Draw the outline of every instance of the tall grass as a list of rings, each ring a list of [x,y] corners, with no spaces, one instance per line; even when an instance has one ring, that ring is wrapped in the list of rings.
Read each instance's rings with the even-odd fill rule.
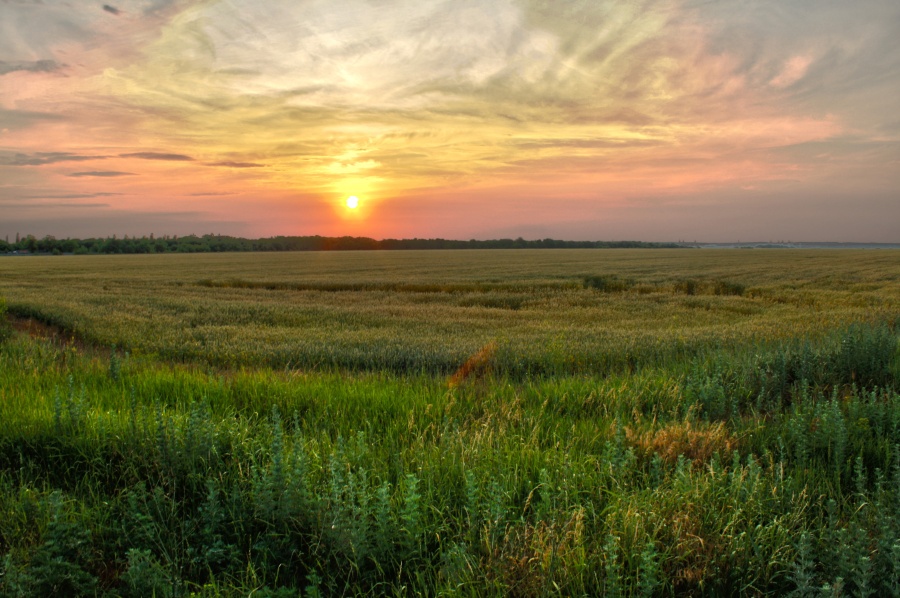
[[[9,339],[13,332],[12,327],[9,322],[7,315],[8,310],[6,301],[4,297],[0,296],[0,343],[1,343]]]
[[[9,295],[10,312],[55,327],[8,335],[0,344],[0,596],[59,595],[114,596],[545,595],[897,595],[900,590],[900,364],[898,357],[896,259],[886,254],[809,254],[798,264],[776,252],[761,259],[735,254],[614,254],[539,252],[473,266],[460,256],[308,257],[327,264],[261,262],[255,275],[244,256],[123,260],[129,267],[112,276],[96,261],[15,260],[1,263],[0,289]]]
[[[151,587],[162,595],[238,595],[263,588],[341,594],[382,594],[389,591],[502,595],[586,594],[635,595],[811,592],[838,585],[855,594],[892,592],[900,485],[887,475],[900,470],[900,399],[891,373],[875,372],[883,385],[861,385],[837,358],[820,382],[795,381],[761,413],[752,395],[761,390],[748,363],[769,363],[773,355],[722,354],[704,385],[720,384],[744,398],[715,413],[694,380],[700,362],[611,377],[535,378],[525,383],[495,374],[453,386],[428,376],[317,374],[253,371],[218,374],[194,368],[174,368],[142,356],[124,357],[117,376],[110,375],[109,356],[72,355],[65,347],[19,336],[3,345],[0,372],[4,394],[0,432],[0,541],[4,592],[137,595]],[[840,338],[872,339],[864,353],[885,350],[884,329],[847,329]],[[840,345],[810,349],[814,355],[843,355]]]

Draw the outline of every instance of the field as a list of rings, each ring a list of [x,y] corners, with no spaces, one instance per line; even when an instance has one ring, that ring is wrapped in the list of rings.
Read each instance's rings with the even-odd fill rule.
[[[608,250],[401,251],[0,258],[0,292],[10,323],[0,334],[0,595],[181,596],[450,595],[900,595],[900,253],[888,250]]]

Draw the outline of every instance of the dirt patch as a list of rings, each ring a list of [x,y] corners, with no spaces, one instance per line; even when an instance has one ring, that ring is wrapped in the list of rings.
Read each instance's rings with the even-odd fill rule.
[[[64,339],[66,335],[63,331],[56,327],[48,325],[33,318],[22,318],[13,316],[9,316],[10,323],[15,330],[22,333],[25,333],[34,338]]]
[[[87,352],[104,354],[108,353],[108,349],[97,347],[88,343],[59,327],[48,324],[31,317],[21,317],[9,315],[7,317],[13,329],[18,332],[36,339],[48,340],[59,346],[66,347],[74,347],[81,352]]]
[[[484,346],[463,364],[457,370],[448,380],[448,387],[452,389],[458,387],[468,380],[473,379],[477,380],[482,379],[490,372],[492,362],[497,350],[497,346],[495,342],[491,341]]]

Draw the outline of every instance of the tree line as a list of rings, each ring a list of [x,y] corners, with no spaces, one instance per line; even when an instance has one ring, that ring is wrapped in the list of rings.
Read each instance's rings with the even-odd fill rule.
[[[522,238],[485,240],[409,239],[388,239],[378,240],[366,237],[282,236],[254,239],[221,235],[151,236],[133,236],[79,239],[75,238],[59,239],[50,235],[40,238],[30,235],[16,238],[14,242],[0,239],[0,253],[35,254],[124,254],[277,251],[403,250],[420,249],[507,249],[552,248],[673,248],[682,246],[674,243],[658,243],[635,241],[572,241],[552,239],[526,240]]]

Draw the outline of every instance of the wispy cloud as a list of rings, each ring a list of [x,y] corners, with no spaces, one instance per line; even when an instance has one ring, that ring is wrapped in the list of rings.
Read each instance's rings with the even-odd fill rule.
[[[46,59],[34,61],[0,61],[0,76],[13,72],[20,71],[39,73],[51,72],[59,70],[62,66],[54,60]]]
[[[30,111],[14,109],[8,110],[0,106],[0,132],[4,129],[9,130],[15,130],[29,127],[38,124],[54,121],[59,121],[66,120],[64,116],[49,112]],[[1,157],[4,152],[0,152]]]
[[[97,160],[107,158],[107,156],[99,155],[82,155],[65,152],[38,152],[31,154],[8,152],[0,152],[0,165],[17,166],[37,166],[64,162]]]
[[[84,199],[102,197],[120,196],[124,194],[116,192],[97,192],[95,193],[84,193],[62,194],[43,194],[28,196],[23,196],[22,199]]]
[[[264,167],[264,164],[255,163],[251,162],[229,161],[220,161],[218,162],[209,163],[210,166],[216,166],[234,168],[257,168]]]
[[[112,207],[107,203],[70,203],[36,202],[13,202],[7,203],[5,202],[1,205],[5,208],[30,209],[40,209],[44,210],[49,209],[72,208],[76,209],[91,208],[101,208]]]
[[[117,171],[88,171],[84,172],[77,172],[68,174],[69,177],[116,177],[133,175],[136,173]]]
[[[115,5],[82,3],[13,1],[0,2],[0,57],[15,63],[26,63],[36,58],[59,61],[60,57],[77,55],[78,61],[65,58],[66,63],[78,64],[79,68],[101,68],[138,54],[140,42],[153,38],[161,27],[180,10],[197,0],[121,0]],[[112,19],[109,15],[116,15],[119,19]]]
[[[140,152],[136,152],[132,153],[128,153],[120,154],[120,157],[144,159],[147,160],[174,161],[194,161],[194,158],[187,155],[174,153],[141,152]]]

